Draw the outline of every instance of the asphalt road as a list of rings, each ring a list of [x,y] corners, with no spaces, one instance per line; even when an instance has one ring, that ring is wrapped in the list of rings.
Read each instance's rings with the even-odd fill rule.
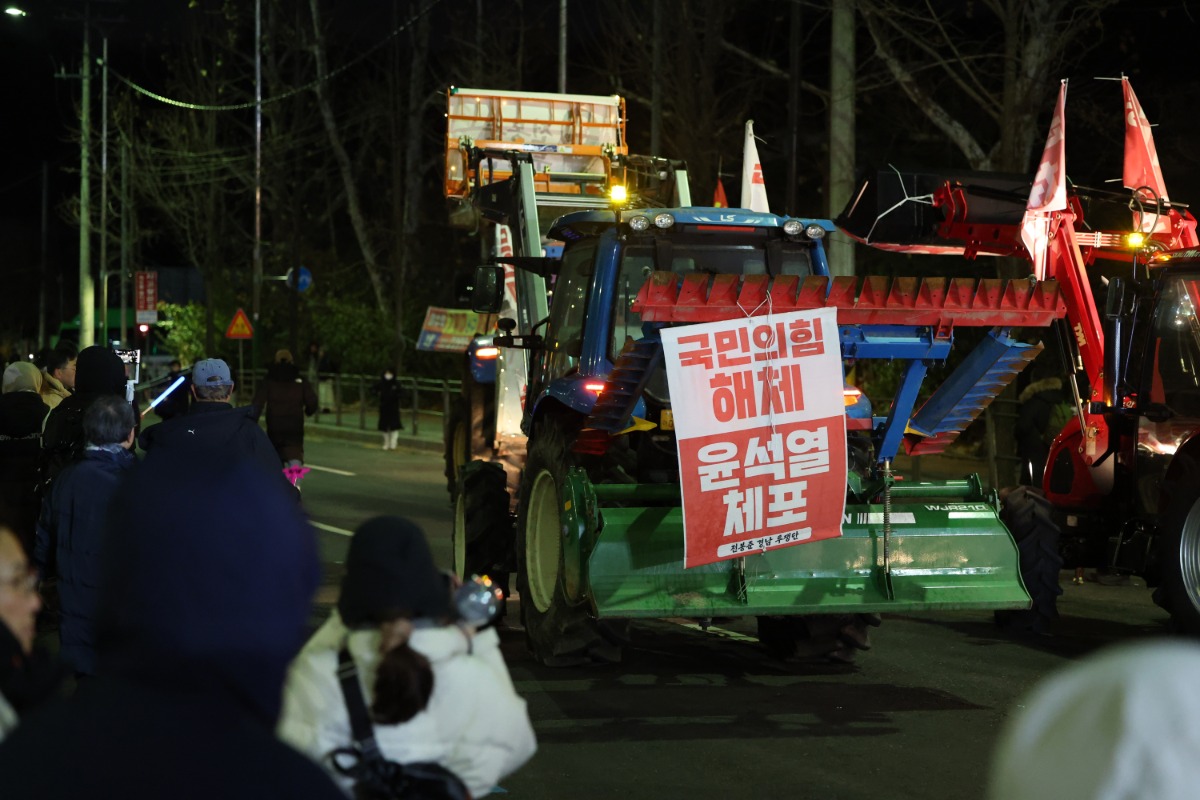
[[[1033,640],[1008,638],[995,628],[988,613],[965,612],[889,617],[873,634],[874,647],[850,667],[803,659],[782,662],[765,654],[752,639],[752,620],[727,621],[705,633],[678,620],[635,624],[622,665],[549,670],[527,656],[519,628],[501,631],[513,679],[527,700],[540,745],[534,760],[502,784],[510,797],[534,800],[604,798],[774,798],[962,800],[981,797],[990,753],[1000,724],[1032,684],[1057,667],[1109,643],[1165,633],[1166,615],[1154,606],[1141,583],[1112,587],[1093,582],[1074,587],[1065,573],[1061,621],[1054,635]],[[375,514],[404,513],[425,528],[440,564],[448,565],[451,513],[438,454],[408,450],[381,452],[375,445],[309,436],[308,464],[350,473],[315,471],[303,482],[305,504],[315,521],[326,528],[320,534],[328,574],[317,614],[334,601],[347,538],[331,529],[347,531]],[[520,617],[514,600],[508,618],[515,626]]]

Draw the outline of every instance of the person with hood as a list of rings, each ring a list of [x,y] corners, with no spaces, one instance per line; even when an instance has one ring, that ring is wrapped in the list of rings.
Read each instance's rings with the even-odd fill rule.
[[[71,395],[75,388],[78,352],[68,343],[60,343],[59,346],[50,351],[46,358],[43,370],[43,383],[40,391],[44,401],[49,408],[54,408]]]
[[[4,369],[0,399],[0,513],[6,517],[27,551],[32,549],[34,528],[38,514],[37,471],[41,456],[41,430],[49,410],[39,392],[44,375],[30,362],[15,362]]]
[[[18,539],[10,529],[0,526],[0,742],[4,739],[30,711],[53,697],[61,683],[62,673],[43,651],[35,647],[36,615],[42,605],[37,590],[38,575],[30,565]]]
[[[275,355],[275,361],[268,370],[266,379],[256,393],[252,403],[255,410],[255,419],[265,411],[268,436],[275,448],[283,465],[289,467],[297,467],[303,464],[304,456],[303,445],[305,416],[311,416],[317,411],[317,397],[308,381],[301,376],[288,350],[279,350]]]
[[[1200,645],[1193,640],[1160,640],[1132,642],[1105,649],[1066,667],[1042,681],[1020,704],[1003,729],[992,760],[987,800],[1027,800],[1031,798],[1054,798],[1058,800],[1124,800],[1128,798],[1153,798],[1157,800],[1194,800],[1200,780],[1200,695],[1195,690],[1196,675],[1200,673]]]
[[[186,453],[219,452],[253,461],[266,470],[282,475],[279,462],[271,442],[256,422],[252,407],[234,407],[231,403],[234,384],[228,365],[222,359],[204,359],[193,365],[191,390],[194,399],[188,413],[147,427],[138,438],[139,447],[146,452],[164,449]]]
[[[100,573],[100,558],[105,549],[105,523],[110,502],[122,477],[137,461],[132,451],[136,420],[131,406],[121,398],[106,396],[95,399],[85,413],[83,422],[87,445],[83,459],[67,467],[56,482],[44,502],[32,560],[43,576],[54,574],[58,577],[60,657],[77,675],[95,675],[95,622],[97,599],[103,583]]]
[[[401,387],[392,370],[388,369],[383,372],[377,388],[379,395],[379,417],[378,428],[383,434],[383,450],[393,450],[397,447],[399,432],[403,428],[400,411]]]
[[[82,458],[85,446],[83,427],[83,415],[87,408],[98,396],[126,397],[126,376],[124,364],[115,352],[97,344],[80,351],[76,366],[75,392],[52,410],[46,418],[42,439],[43,481],[51,483],[67,465]]]
[[[366,705],[370,708],[376,742],[383,757],[396,763],[436,762],[463,781],[474,798],[485,797],[501,779],[525,763],[537,748],[524,700],[516,693],[502,657],[495,628],[478,631],[451,621],[451,590],[447,576],[436,569],[423,532],[414,523],[399,517],[377,517],[358,527],[350,543],[337,608],[304,647],[292,667],[286,684],[279,736],[330,769],[348,792],[353,781],[332,769],[330,752],[351,745],[351,723],[338,678],[340,651],[345,647],[361,678]]]
[[[280,480],[250,461],[216,451],[185,452],[167,449],[152,450],[121,484],[112,503],[102,563],[103,580],[96,623],[98,672],[64,702],[44,707],[20,724],[0,748],[0,781],[5,797],[244,800],[299,798],[346,800],[335,784],[313,763],[275,736],[287,666],[302,644],[320,572],[315,534]]]

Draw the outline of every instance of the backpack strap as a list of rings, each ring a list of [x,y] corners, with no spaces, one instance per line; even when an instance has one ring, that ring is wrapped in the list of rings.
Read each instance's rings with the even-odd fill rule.
[[[349,715],[353,742],[361,757],[365,761],[383,760],[374,736],[373,727],[359,681],[357,667],[348,650],[347,645],[344,641],[338,655],[338,677],[345,704]]]

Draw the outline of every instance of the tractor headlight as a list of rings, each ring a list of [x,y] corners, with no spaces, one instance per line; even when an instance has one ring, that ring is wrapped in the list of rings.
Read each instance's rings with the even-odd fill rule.
[[[628,224],[631,229],[636,232],[644,232],[650,227],[650,219],[642,215],[636,215],[629,219]]]
[[[654,220],[655,226],[661,229],[666,229],[672,227],[675,223],[675,218],[671,214],[663,212],[655,215]]]
[[[817,224],[810,224],[805,229],[805,235],[814,240],[818,240],[824,238],[826,234],[825,228]]]
[[[796,236],[800,235],[803,229],[803,225],[801,221],[797,219],[788,219],[783,224],[782,228],[784,233],[789,236]]]

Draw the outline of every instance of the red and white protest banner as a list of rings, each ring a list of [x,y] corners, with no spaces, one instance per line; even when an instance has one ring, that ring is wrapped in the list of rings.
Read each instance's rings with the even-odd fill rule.
[[[158,301],[157,288],[157,271],[135,271],[135,315],[136,323],[156,324],[158,320],[157,305]]]
[[[846,485],[846,445],[842,364],[835,308],[662,329],[662,337],[679,451],[685,535],[685,567],[693,567],[782,547],[840,536]]]

